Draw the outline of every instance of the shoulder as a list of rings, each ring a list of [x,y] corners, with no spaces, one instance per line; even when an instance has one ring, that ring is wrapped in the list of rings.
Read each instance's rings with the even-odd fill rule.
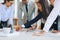
[[[3,7],[3,4],[0,3],[0,7]]]
[[[29,4],[31,5],[35,5],[35,2],[30,1]]]
[[[21,3],[20,1],[19,6],[22,6],[22,2]]]
[[[1,6],[2,6],[1,2],[0,5]]]
[[[30,1],[29,6],[34,7],[35,7],[35,3],[33,2],[31,2]]]
[[[0,4],[0,12],[1,12],[3,8],[3,4]]]
[[[22,8],[23,4],[22,6],[22,2],[19,2],[18,7],[21,8]]]
[[[3,4],[0,4],[0,10],[3,6]]]

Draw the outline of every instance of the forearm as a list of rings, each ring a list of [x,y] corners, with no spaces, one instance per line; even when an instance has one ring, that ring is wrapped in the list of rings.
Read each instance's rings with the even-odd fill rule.
[[[13,26],[13,18],[9,18],[8,24]]]

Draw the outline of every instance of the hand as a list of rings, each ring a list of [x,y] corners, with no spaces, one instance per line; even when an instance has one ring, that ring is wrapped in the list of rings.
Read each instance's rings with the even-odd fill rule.
[[[33,36],[41,36],[45,35],[46,32],[44,31],[40,31],[42,32],[33,33],[32,37]]]
[[[53,30],[52,33],[58,33],[60,31],[56,30]]]
[[[41,30],[41,26],[39,25],[37,25],[37,30]]]
[[[22,27],[21,26],[17,26],[15,27],[16,31],[22,30]]]

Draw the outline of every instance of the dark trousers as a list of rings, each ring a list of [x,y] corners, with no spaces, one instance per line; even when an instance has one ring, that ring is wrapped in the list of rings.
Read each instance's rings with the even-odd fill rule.
[[[51,31],[51,29],[58,30],[58,17],[57,17],[50,29]],[[54,7],[53,5],[50,5],[50,13]],[[41,23],[41,29],[43,29],[44,25],[44,23]]]
[[[51,31],[51,29],[58,30],[58,17],[53,24],[50,29]]]
[[[32,24],[33,24],[38,21],[38,20],[42,18],[42,13],[38,13],[38,14],[35,18],[28,22],[24,24],[25,26],[25,28],[30,28]]]
[[[8,19],[7,21],[1,21],[0,24],[0,28],[7,27],[8,23]]]
[[[0,28],[2,28],[2,24],[0,20]]]
[[[50,30],[55,29],[53,30],[58,30],[58,18],[56,18],[56,19],[50,29]],[[45,28],[44,27],[44,23],[41,23],[41,29]]]
[[[41,23],[41,28],[43,31],[44,25],[44,23]]]

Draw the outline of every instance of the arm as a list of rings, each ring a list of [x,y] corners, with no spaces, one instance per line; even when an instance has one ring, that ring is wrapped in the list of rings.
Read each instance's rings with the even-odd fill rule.
[[[8,20],[9,24],[13,25],[13,21],[14,13],[14,6],[11,6],[11,10],[9,11],[12,12],[8,15],[10,15],[9,22]]]
[[[46,24],[45,22],[44,29],[43,30],[47,32],[48,32],[53,23],[59,14],[60,10],[60,7],[58,6],[54,7],[54,8],[51,12],[47,19]]]
[[[1,20],[1,10],[2,12],[1,7],[1,3],[0,6],[0,22]]]

